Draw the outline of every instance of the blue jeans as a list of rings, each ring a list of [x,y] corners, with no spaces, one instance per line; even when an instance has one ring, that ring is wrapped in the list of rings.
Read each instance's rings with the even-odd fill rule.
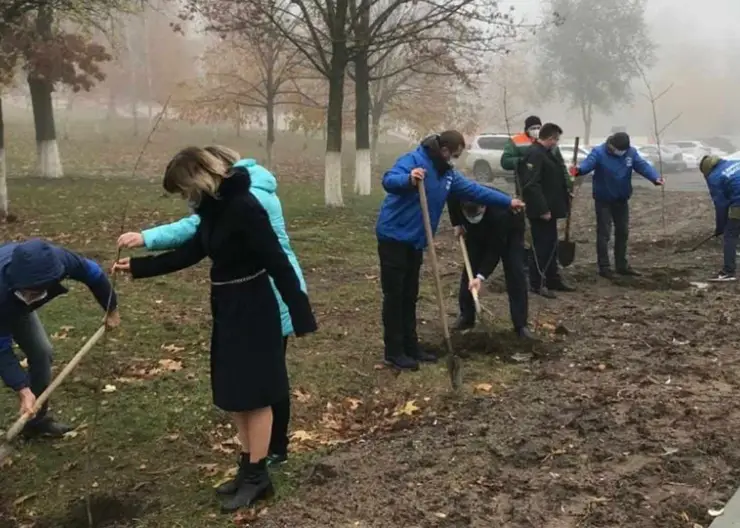
[[[32,312],[15,320],[11,326],[12,338],[25,355],[28,361],[28,368],[31,390],[38,398],[51,382],[52,371],[51,371],[53,348],[45,330],[36,312]],[[31,421],[31,423],[37,422],[46,416],[48,408],[48,401]]]
[[[734,276],[736,272],[736,255],[738,240],[740,237],[740,219],[734,219],[730,218],[727,223],[724,232],[724,265],[723,272]]]

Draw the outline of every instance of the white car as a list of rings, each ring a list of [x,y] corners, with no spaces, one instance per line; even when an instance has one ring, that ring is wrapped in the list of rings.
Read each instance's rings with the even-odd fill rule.
[[[465,167],[472,173],[475,180],[485,183],[489,183],[498,177],[503,177],[509,180],[513,181],[514,175],[512,171],[505,171],[501,166],[500,161],[504,149],[511,140],[509,135],[497,133],[484,133],[477,136],[471,143],[465,157]]]
[[[560,144],[558,147],[561,153],[567,167],[571,165],[573,161],[574,145],[566,144]],[[578,165],[585,160],[588,155],[590,151],[580,146],[578,149],[577,160]]]
[[[711,148],[699,141],[673,141],[665,143],[667,146],[677,148],[684,154],[689,154],[693,156],[698,160],[699,160],[705,155],[711,154]]]

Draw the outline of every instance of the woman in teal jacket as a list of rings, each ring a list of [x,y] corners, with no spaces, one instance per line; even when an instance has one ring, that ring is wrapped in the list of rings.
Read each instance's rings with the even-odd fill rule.
[[[278,182],[272,173],[252,159],[239,159],[239,154],[230,149],[219,146],[205,147],[211,153],[224,159],[235,166],[245,167],[249,171],[251,182],[250,192],[256,197],[268,214],[270,222],[299,279],[302,291],[307,292],[305,280],[297,258],[292,248],[287,233],[280,200],[276,194]],[[127,248],[144,247],[151,251],[159,251],[177,248],[194,235],[200,222],[200,217],[195,213],[178,221],[138,232],[125,233],[118,239],[118,246]],[[288,442],[288,428],[290,417],[290,393],[281,404],[273,406],[273,425],[268,463],[274,465],[287,461]],[[270,279],[275,296],[279,303],[284,341],[284,348],[287,348],[288,337],[294,333],[291,318],[287,306],[282,299],[271,278]],[[238,483],[229,481],[221,492],[227,494]]]

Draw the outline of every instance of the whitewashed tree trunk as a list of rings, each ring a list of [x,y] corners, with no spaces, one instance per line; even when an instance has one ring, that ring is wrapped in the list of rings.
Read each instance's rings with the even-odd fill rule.
[[[342,156],[341,152],[331,151],[327,150],[325,156],[325,179],[324,183],[325,197],[325,205],[335,207],[340,207],[344,206],[342,188]]]
[[[372,154],[370,149],[359,149],[356,151],[355,168],[355,173],[354,190],[356,194],[363,195],[371,195],[372,167]]]

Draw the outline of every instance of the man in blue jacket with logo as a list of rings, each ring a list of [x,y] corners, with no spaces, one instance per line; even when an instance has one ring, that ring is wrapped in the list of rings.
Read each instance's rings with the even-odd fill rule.
[[[632,175],[633,170],[658,186],[664,185],[664,181],[654,167],[641,157],[635,148],[631,146],[629,134],[623,132],[618,132],[608,138],[606,142],[594,148],[583,162],[577,167],[571,167],[571,173],[574,177],[585,175],[593,171],[593,196],[595,203],[597,226],[597,258],[599,273],[602,277],[613,278],[608,251],[608,247],[613,223],[615,239],[614,249],[616,273],[626,276],[636,276],[641,275],[629,266],[627,259],[627,248],[629,225],[629,200],[633,194]]]
[[[98,264],[77,254],[38,239],[33,239],[25,242],[0,245],[0,376],[5,384],[18,394],[21,414],[31,411],[39,395],[47,388],[51,380],[52,346],[38,316],[35,311],[56,297],[65,294],[68,290],[60,283],[67,278],[84,283],[90,289],[99,305],[109,312],[105,322],[110,329],[120,323],[116,296],[106,275]],[[47,436],[60,437],[72,429],[55,421],[47,414],[46,404],[24,428],[25,436]],[[28,376],[11,348],[14,340],[27,357],[29,369]]]
[[[730,160],[722,159],[716,156],[704,156],[700,162],[700,170],[705,177],[715,207],[716,217],[715,236],[724,235],[724,264],[722,269],[712,282],[731,282],[736,280],[736,256],[738,240],[740,236],[740,160]]]
[[[467,179],[454,169],[454,165],[466,146],[462,133],[452,130],[425,139],[417,149],[400,157],[391,169],[384,174],[382,182],[387,194],[382,204],[376,226],[383,296],[383,319],[386,363],[401,370],[419,370],[418,361],[435,361],[436,357],[420,349],[416,329],[416,306],[419,288],[419,276],[423,253],[427,243],[417,185],[425,185],[432,228],[436,232],[448,195],[467,201],[505,209],[520,210],[525,205],[521,201]]]

